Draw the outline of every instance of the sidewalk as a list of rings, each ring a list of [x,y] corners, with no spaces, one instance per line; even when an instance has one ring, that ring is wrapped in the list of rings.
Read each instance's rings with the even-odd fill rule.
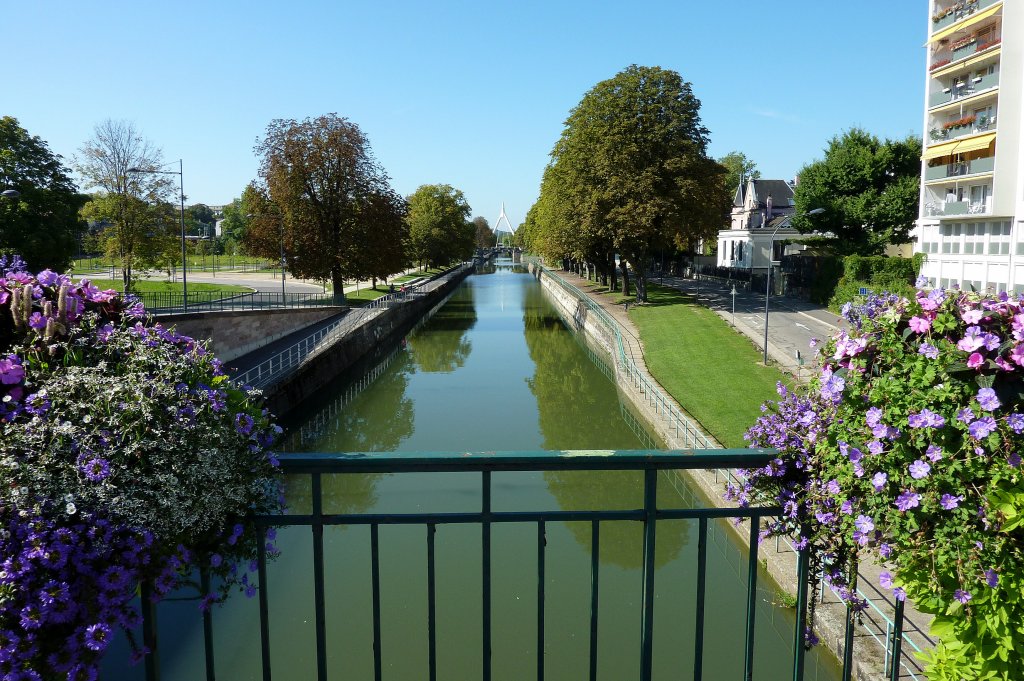
[[[807,346],[812,336],[822,340],[846,323],[825,309],[800,300],[781,296],[771,298],[769,309],[769,356],[792,374],[806,380],[813,370],[813,351]],[[858,569],[858,588],[878,609],[867,608],[855,629],[854,662],[854,678],[874,681],[883,678],[884,642],[887,632],[887,620],[892,620],[895,604],[890,591],[879,588],[878,579],[881,569],[875,563],[864,561]],[[922,664],[913,657],[914,645],[929,650],[934,644],[927,634],[931,617],[920,613],[908,602],[905,611],[904,631],[912,640],[904,639],[900,679],[924,679]],[[689,280],[676,277],[652,277],[647,281],[673,287],[695,296],[700,303],[716,311],[727,323],[733,320],[731,290],[715,282]],[[842,652],[846,608],[827,587],[822,586],[815,627],[823,643],[837,655]],[[634,358],[638,365],[645,365],[642,340],[624,305],[613,303],[610,296],[592,295],[589,287],[595,283],[569,272],[557,271],[558,275],[581,290],[615,319],[625,334],[636,340]],[[764,295],[738,290],[736,297],[735,329],[749,337],[759,349],[763,349],[764,329]],[[761,551],[766,565],[775,580],[786,590],[795,593],[796,553],[783,541],[762,544]],[[724,485],[715,471],[693,471],[693,477],[712,504],[721,505]],[[790,349],[801,346],[808,351],[801,353],[802,363]],[[736,534],[745,545],[748,536],[745,531]]]

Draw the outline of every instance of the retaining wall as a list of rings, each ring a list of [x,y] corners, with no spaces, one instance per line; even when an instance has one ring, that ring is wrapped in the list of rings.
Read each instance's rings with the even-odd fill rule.
[[[212,349],[219,359],[226,362],[263,347],[290,334],[344,311],[348,307],[324,306],[313,308],[222,311],[187,313],[159,316],[158,321],[167,327],[174,326],[179,333],[198,339],[210,339]]]

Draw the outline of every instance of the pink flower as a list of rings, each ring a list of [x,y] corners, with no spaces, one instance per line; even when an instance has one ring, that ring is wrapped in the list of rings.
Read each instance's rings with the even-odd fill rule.
[[[981,310],[966,310],[961,315],[964,322],[968,324],[976,324],[981,321],[983,314]]]
[[[1010,355],[1010,359],[1019,366],[1024,366],[1024,345],[1017,345],[1012,348]]]
[[[915,316],[909,320],[909,327],[916,333],[922,334],[928,331],[931,326],[931,322],[923,317]]]
[[[984,358],[980,353],[974,352],[969,357],[966,365],[970,368],[976,368],[984,364]]]

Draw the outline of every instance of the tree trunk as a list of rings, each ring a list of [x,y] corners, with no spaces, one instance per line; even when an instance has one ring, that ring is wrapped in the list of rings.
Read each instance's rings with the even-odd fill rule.
[[[334,304],[339,305],[345,304],[344,281],[340,266],[334,265],[331,269],[331,278],[333,290],[333,300]]]
[[[626,258],[620,258],[620,267],[622,275],[622,294],[625,296],[630,296],[630,291],[628,269]]]
[[[614,260],[614,253],[609,252],[606,257],[606,267],[610,277],[610,282],[609,291],[617,291],[617,275]]]
[[[645,268],[641,266],[639,267],[634,265],[635,275],[635,280],[636,298],[637,302],[647,302],[648,298],[647,293],[647,278]]]
[[[372,277],[372,288],[373,290],[377,290],[377,279],[376,277]]]

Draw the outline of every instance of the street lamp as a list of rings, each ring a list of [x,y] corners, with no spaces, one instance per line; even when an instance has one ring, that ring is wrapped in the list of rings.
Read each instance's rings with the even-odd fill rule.
[[[183,161],[179,158],[179,171],[171,171],[136,168],[138,167],[129,168],[127,172],[145,174],[175,174],[179,175],[180,216],[182,268],[183,311],[187,311],[187,269],[186,238],[184,214],[183,173]]]
[[[735,284],[733,284],[731,289],[732,303],[732,324],[735,328],[735,307],[737,291]]]
[[[774,255],[774,240],[778,232],[787,221],[781,221],[772,233],[770,240],[768,252],[768,261],[766,281],[766,293],[764,327],[763,364],[767,367],[768,361],[768,323],[770,292],[771,275]],[[802,214],[791,217],[797,217],[817,215],[825,212],[825,209],[819,207]],[[791,223],[792,218],[787,222]]]

